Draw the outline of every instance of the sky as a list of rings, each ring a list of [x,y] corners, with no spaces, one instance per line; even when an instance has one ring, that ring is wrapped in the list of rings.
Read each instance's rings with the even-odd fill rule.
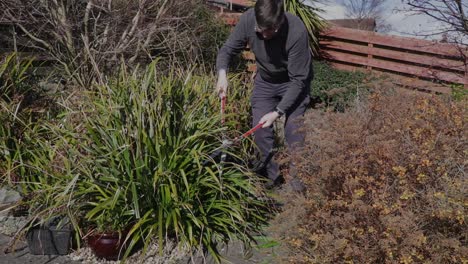
[[[401,0],[387,0],[383,17],[386,23],[390,24],[392,28],[387,34],[421,38],[424,38],[421,36],[417,36],[417,33],[430,31],[442,27],[442,25],[428,16],[422,15],[408,15],[410,14],[398,10],[404,9],[405,7]],[[321,14],[324,19],[338,19],[345,18],[345,8],[337,2],[340,0],[318,0],[321,2],[317,6],[321,7],[325,12]],[[425,37],[427,39],[438,39],[442,36],[432,36],[430,37]]]

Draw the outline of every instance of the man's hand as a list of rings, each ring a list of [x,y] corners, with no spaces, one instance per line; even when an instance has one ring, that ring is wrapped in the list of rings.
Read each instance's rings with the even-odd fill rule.
[[[262,129],[263,128],[265,128],[271,126],[275,120],[279,117],[279,113],[275,111],[274,111],[267,114],[262,117],[259,123],[263,123]]]
[[[222,69],[222,70],[219,71],[218,75],[218,79],[216,87],[216,93],[222,98],[227,96],[227,90],[228,84],[226,71]]]

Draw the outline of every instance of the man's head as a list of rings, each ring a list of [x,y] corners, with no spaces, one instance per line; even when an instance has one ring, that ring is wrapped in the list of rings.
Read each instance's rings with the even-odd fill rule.
[[[256,28],[256,32],[260,34],[265,39],[270,39],[274,37],[279,30],[285,18],[283,3],[283,0],[258,0],[255,5]]]

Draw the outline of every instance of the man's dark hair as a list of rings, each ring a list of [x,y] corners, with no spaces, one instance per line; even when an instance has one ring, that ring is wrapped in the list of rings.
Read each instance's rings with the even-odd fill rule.
[[[283,0],[258,0],[255,5],[255,14],[257,26],[263,29],[268,29],[277,28],[283,23],[285,15],[284,14]]]

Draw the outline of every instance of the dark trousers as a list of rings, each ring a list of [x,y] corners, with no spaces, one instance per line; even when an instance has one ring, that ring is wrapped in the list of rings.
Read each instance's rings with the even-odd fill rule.
[[[258,75],[255,77],[254,88],[251,99],[253,119],[253,127],[257,124],[264,115],[275,110],[288,88],[288,83],[282,83],[278,84],[266,82]],[[301,130],[303,122],[303,117],[306,109],[310,101],[309,93],[310,82],[307,82],[305,91],[300,95],[293,107],[285,114],[285,138],[288,151],[292,152],[296,146],[300,146],[304,144],[305,133]],[[254,141],[259,149],[266,176],[273,181],[277,181],[280,177],[280,172],[278,163],[274,159],[274,155],[273,151],[274,145],[274,133],[273,126],[261,129],[254,133]]]

